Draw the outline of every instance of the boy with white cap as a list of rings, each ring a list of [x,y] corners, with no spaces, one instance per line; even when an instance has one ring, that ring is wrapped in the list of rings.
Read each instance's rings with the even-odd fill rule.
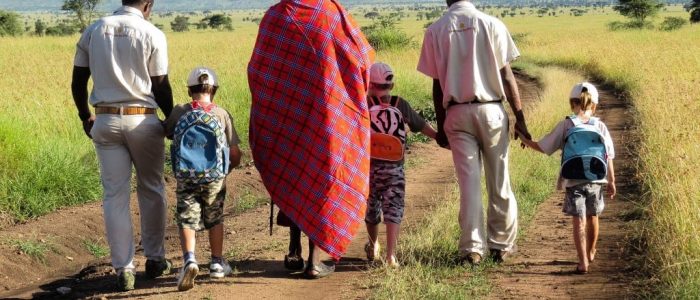
[[[406,144],[406,131],[403,124],[407,124],[411,131],[423,133],[431,138],[435,139],[436,131],[418,114],[411,108],[408,102],[400,97],[389,95],[394,86],[394,75],[392,69],[386,64],[380,62],[372,65],[370,69],[370,86],[368,92],[368,105],[370,109],[371,137],[370,190],[365,221],[368,230],[369,240],[365,246],[366,255],[369,261],[374,261],[379,254],[378,227],[383,215],[383,219],[386,226],[387,240],[386,264],[395,268],[399,265],[395,255],[400,225],[403,215],[405,187],[405,181],[403,163],[403,155]]]
[[[603,185],[607,184],[607,191],[611,199],[615,197],[616,191],[613,161],[615,155],[612,139],[605,124],[593,115],[598,101],[598,93],[595,86],[587,82],[575,84],[570,94],[569,102],[573,114],[560,122],[550,133],[537,142],[528,139],[518,132],[524,144],[537,151],[550,155],[559,149],[562,149],[562,165],[557,188],[566,190],[563,208],[564,213],[573,217],[574,239],[579,261],[574,273],[583,274],[588,272],[590,263],[594,260],[599,229],[598,218],[604,209]]]
[[[208,229],[211,252],[211,261],[209,269],[211,278],[221,278],[231,273],[231,268],[223,257],[223,210],[226,193],[226,174],[240,162],[241,153],[238,147],[239,139],[229,113],[212,102],[218,88],[218,80],[213,70],[203,67],[196,67],[189,75],[187,82],[189,95],[193,102],[175,106],[170,116],[164,123],[166,135],[174,140],[171,146],[171,156],[174,174],[177,180],[177,223],[179,227],[184,264],[178,278],[178,289],[182,291],[192,289],[199,269],[194,253],[195,249],[195,232],[204,229]]]

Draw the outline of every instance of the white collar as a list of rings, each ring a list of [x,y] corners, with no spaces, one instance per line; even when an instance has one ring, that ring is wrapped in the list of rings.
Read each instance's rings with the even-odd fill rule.
[[[121,7],[113,13],[116,15],[132,15],[145,19],[142,12],[138,9],[130,6],[121,6]]]
[[[465,1],[459,1],[454,3],[450,6],[448,10],[467,9],[476,9],[475,5],[469,1]]]

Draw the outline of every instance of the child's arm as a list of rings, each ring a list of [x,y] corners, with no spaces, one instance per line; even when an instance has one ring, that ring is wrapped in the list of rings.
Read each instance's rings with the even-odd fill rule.
[[[538,143],[534,141],[529,139],[524,135],[520,133],[520,132],[516,130],[516,132],[519,136],[521,140],[521,142],[530,148],[541,153],[545,153],[546,154],[541,148]]]
[[[610,199],[614,199],[614,198],[616,194],[616,189],[615,178],[613,161],[612,159],[608,159],[608,180],[607,191],[610,197]]]
[[[425,125],[421,131],[421,133],[435,140],[436,138],[437,133],[435,129],[428,123],[426,121]]]

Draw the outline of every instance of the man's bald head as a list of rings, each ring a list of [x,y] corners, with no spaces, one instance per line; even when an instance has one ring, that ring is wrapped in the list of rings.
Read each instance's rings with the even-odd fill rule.
[[[457,2],[462,1],[464,0],[446,0],[448,7]]]

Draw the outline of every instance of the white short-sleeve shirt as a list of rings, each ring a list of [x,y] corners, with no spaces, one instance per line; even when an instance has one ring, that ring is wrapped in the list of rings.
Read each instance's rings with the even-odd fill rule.
[[[567,133],[570,128],[574,127],[574,123],[568,118],[559,122],[555,128],[552,131],[537,142],[538,145],[546,155],[550,155],[558,150],[563,149]],[[612,139],[606,125],[602,121],[598,121],[596,124],[600,133],[603,137],[607,155],[607,159],[611,160],[615,158],[615,153]],[[560,189],[577,185],[581,183],[589,182],[591,181],[579,180],[566,180],[560,176],[557,182],[557,188]],[[607,180],[592,181],[595,183],[607,183]]]
[[[164,33],[158,29],[144,18],[142,12],[134,7],[123,6],[112,15],[102,18],[91,25],[84,31],[78,43],[74,63],[78,67],[89,67],[93,80],[93,88],[90,98],[90,103],[94,106],[140,106],[154,108],[158,107],[151,90],[152,84],[150,77],[168,75],[168,62],[167,45]]]
[[[506,99],[500,72],[502,68],[521,55],[520,54],[505,25],[499,20],[480,11],[471,3],[467,1],[461,1],[452,4],[446,13],[426,30],[417,70],[424,74],[440,81],[444,97],[442,106],[447,107],[448,102],[452,99],[457,102],[469,102],[475,100],[486,102]]]

